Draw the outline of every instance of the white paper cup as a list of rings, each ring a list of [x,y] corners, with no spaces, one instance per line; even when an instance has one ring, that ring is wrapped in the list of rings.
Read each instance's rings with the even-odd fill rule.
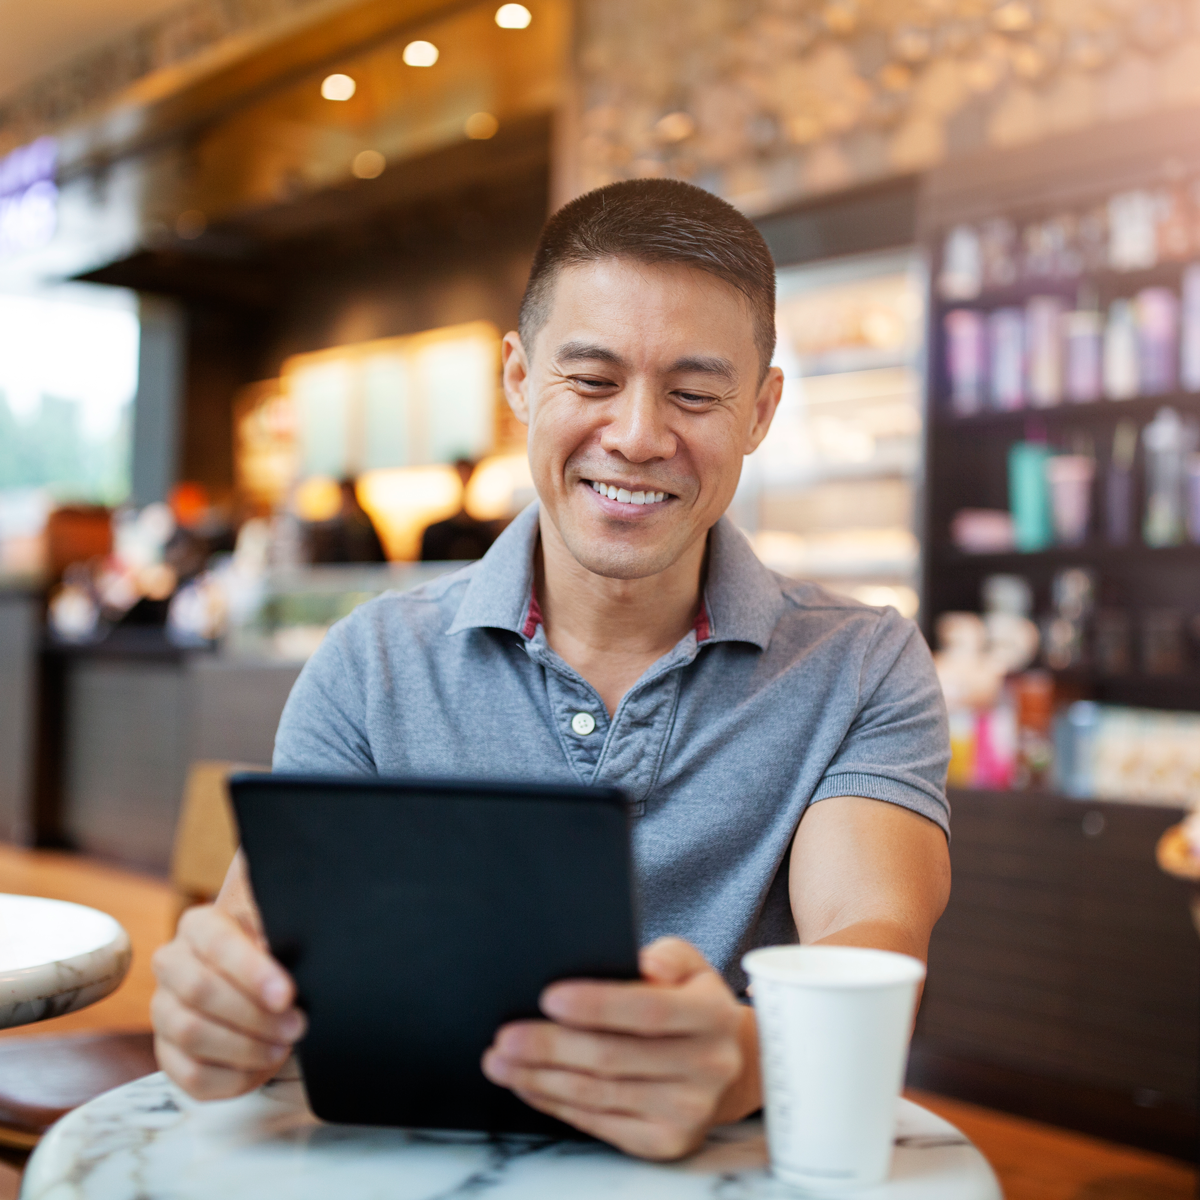
[[[822,1196],[883,1183],[890,1167],[897,1112],[918,985],[925,975],[925,966],[916,958],[880,950],[848,947],[791,945],[759,949],[746,954],[741,963],[751,979],[760,1042],[768,1143],[773,1173],[783,1182]]]

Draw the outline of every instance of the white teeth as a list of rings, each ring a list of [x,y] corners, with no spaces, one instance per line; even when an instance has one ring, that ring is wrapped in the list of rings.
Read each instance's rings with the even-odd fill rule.
[[[665,499],[667,494],[662,491],[634,491],[605,484],[599,481],[592,481],[591,486],[597,493],[610,499],[623,503],[631,503],[637,505],[647,505],[661,502]]]

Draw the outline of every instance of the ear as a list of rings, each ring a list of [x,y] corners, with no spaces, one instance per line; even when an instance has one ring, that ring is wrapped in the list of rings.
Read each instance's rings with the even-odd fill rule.
[[[770,367],[760,387],[755,401],[751,425],[747,433],[746,442],[743,453],[748,455],[758,448],[768,431],[781,399],[784,377],[782,369],[778,367]]]
[[[529,366],[523,345],[517,332],[513,331],[505,335],[501,346],[503,387],[507,402],[518,421],[527,426],[529,422],[530,412],[528,394]]]

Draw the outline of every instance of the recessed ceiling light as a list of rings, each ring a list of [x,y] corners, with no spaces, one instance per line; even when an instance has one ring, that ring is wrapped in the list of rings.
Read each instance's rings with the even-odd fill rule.
[[[430,42],[422,40],[417,40],[406,45],[403,52],[403,60],[406,65],[417,67],[431,67],[438,61],[439,55],[438,48]]]
[[[469,138],[477,140],[486,140],[494,136],[498,129],[498,119],[490,113],[484,112],[477,112],[468,117],[464,126],[465,132]]]
[[[335,101],[348,101],[356,92],[356,81],[346,74],[336,73],[328,76],[322,81],[321,92],[324,99]]]
[[[354,158],[351,167],[352,172],[358,179],[374,179],[380,176],[386,168],[386,160],[384,155],[377,150],[370,149],[359,152]]]
[[[528,8],[518,3],[505,3],[497,11],[495,15],[495,22],[499,27],[507,29],[525,29],[531,24],[532,16]]]

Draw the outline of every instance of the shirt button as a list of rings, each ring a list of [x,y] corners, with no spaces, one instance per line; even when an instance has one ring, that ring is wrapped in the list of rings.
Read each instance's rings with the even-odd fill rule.
[[[573,717],[571,721],[571,728],[577,735],[586,736],[590,734],[595,728],[596,723],[594,717],[589,712],[578,712]]]

